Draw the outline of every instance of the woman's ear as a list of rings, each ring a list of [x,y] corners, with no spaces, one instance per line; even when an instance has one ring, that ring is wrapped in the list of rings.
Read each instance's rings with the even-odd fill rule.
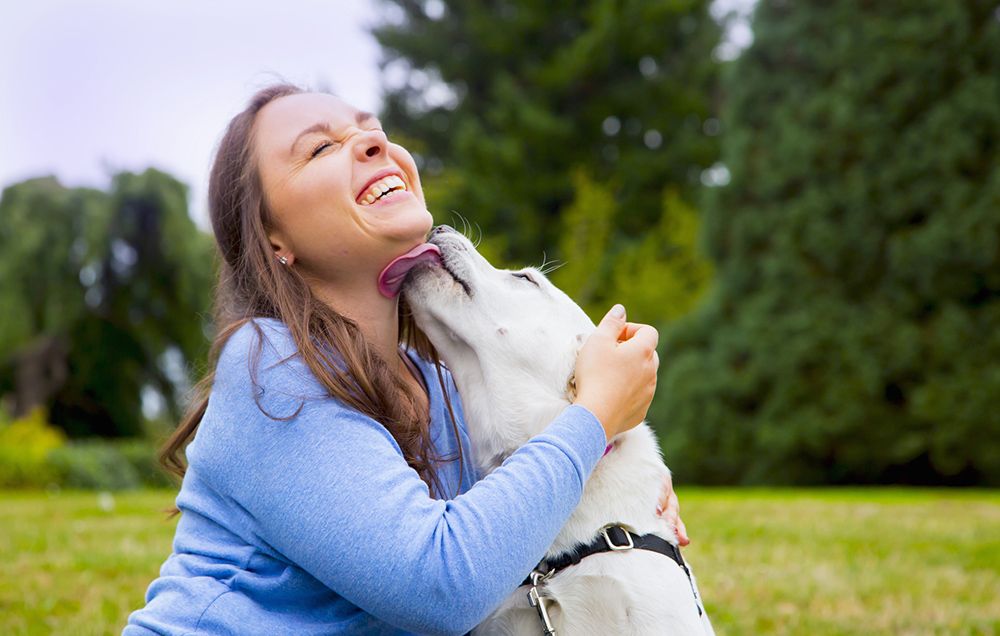
[[[290,266],[294,263],[294,255],[291,250],[289,242],[285,238],[279,230],[268,232],[268,239],[276,259],[283,265]]]

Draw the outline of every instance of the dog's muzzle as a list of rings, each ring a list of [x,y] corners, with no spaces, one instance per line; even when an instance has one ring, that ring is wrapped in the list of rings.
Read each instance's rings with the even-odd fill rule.
[[[431,232],[427,241],[437,246],[441,252],[441,266],[463,289],[469,298],[473,295],[472,289],[466,277],[459,275],[456,270],[461,269],[460,257],[456,256],[457,253],[466,251],[465,247],[461,242],[461,233],[447,225],[438,225]]]

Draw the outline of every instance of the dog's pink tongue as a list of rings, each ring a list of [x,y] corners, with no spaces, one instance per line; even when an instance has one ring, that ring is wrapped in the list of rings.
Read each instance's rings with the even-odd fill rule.
[[[406,274],[418,264],[428,262],[441,263],[440,249],[436,245],[429,243],[424,243],[414,248],[390,262],[383,270],[378,277],[378,287],[381,294],[389,298],[395,297],[398,293]]]

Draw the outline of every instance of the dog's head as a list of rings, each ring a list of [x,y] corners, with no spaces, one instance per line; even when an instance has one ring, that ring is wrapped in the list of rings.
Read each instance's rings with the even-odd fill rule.
[[[426,334],[450,369],[460,392],[468,426],[481,460],[489,467],[489,456],[503,456],[540,431],[573,399],[572,375],[578,350],[595,326],[582,309],[535,268],[497,270],[477,252],[469,239],[447,226],[437,226],[428,240],[441,250],[441,263],[424,263],[409,272],[402,291],[419,327]]]

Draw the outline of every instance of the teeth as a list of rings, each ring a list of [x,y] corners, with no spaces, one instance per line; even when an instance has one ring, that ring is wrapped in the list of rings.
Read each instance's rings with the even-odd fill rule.
[[[406,190],[405,182],[398,175],[390,175],[373,184],[369,187],[361,198],[361,203],[365,205],[370,205],[384,195],[395,189]]]

